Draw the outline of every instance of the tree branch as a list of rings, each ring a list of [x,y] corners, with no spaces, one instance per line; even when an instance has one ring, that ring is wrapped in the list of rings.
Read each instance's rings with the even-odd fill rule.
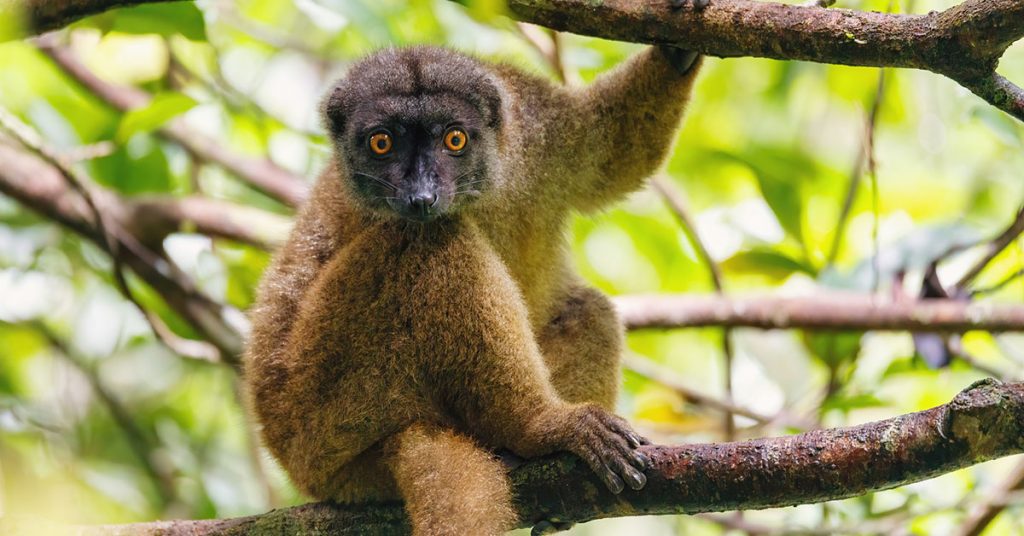
[[[161,137],[180,145],[196,158],[217,164],[257,189],[291,207],[299,205],[308,193],[308,186],[304,180],[265,158],[245,156],[231,151],[210,138],[192,130],[179,119],[174,119],[157,131]],[[42,37],[36,40],[37,47],[50,57],[61,68],[84,87],[118,110],[127,111],[143,107],[152,99],[146,92],[133,87],[117,85],[103,80],[90,71],[71,51],[59,45],[53,35]]]
[[[1004,384],[988,380],[971,385],[948,404],[929,410],[853,427],[814,431],[798,435],[730,443],[644,447],[654,462],[647,472],[648,482],[644,490],[610,494],[587,466],[568,454],[527,462],[511,473],[521,528],[543,519],[586,521],[603,518],[647,514],[691,514],[741,509],[760,509],[841,499],[908,484],[992,459],[1024,451],[1024,383]],[[395,504],[338,506],[311,504],[243,518],[220,520],[177,521],[91,527],[81,534],[185,535],[356,534],[405,535],[408,530],[403,511]]]
[[[699,234],[695,223],[689,212],[686,200],[682,193],[675,188],[668,177],[654,177],[651,181],[651,185],[655,191],[659,193],[675,216],[684,233],[697,254],[698,259],[705,265],[709,273],[709,277],[716,294],[720,297],[725,297],[722,270],[716,261],[712,258]],[[733,398],[733,383],[732,379],[734,358],[734,351],[732,341],[732,330],[728,327],[723,327],[722,334],[723,370],[725,394],[727,401],[731,402]],[[724,428],[724,438],[728,441],[735,439],[735,423],[731,413],[727,413],[723,422]]]
[[[157,250],[160,244],[169,234],[190,229],[213,238],[223,238],[251,245],[263,249],[272,250],[283,242],[291,225],[290,218],[262,210],[225,201],[198,196],[179,197],[158,195],[123,198],[107,190],[93,188],[91,194],[98,208],[113,219],[125,231],[131,234],[141,243]],[[91,220],[84,200],[69,189],[58,170],[39,159],[10,147],[0,145],[0,153],[5,164],[20,173],[0,173],[0,191],[5,193],[48,216],[56,214],[74,215],[76,219]],[[30,176],[33,180],[21,180]]]
[[[1013,243],[1024,231],[1024,204],[1019,209],[1012,223],[1002,232],[986,244],[984,255],[955,283],[954,289],[964,290],[999,254]]]
[[[962,525],[950,534],[957,536],[980,536],[985,529],[1004,509],[1008,505],[1005,501],[1006,497],[1015,491],[1024,489],[1024,462],[1019,462],[1010,472],[1002,482],[992,488],[983,500],[971,507]]]
[[[700,12],[691,8],[671,9],[669,0],[510,0],[509,8],[516,19],[563,31],[610,39],[656,44],[671,44],[713,56],[726,57],[750,56],[860,66],[915,68],[943,74],[968,88],[990,103],[1024,122],[1024,91],[993,71],[1006,48],[1024,35],[1024,4],[1018,0],[968,0],[945,11],[923,15],[895,15],[839,9],[790,5],[749,0],[716,0]]]
[[[201,196],[174,197],[170,196],[149,196],[123,200],[124,226],[146,243],[157,243],[170,233],[189,230],[214,238],[222,238],[248,244],[264,250],[272,250],[283,243],[291,226],[291,220],[284,216],[247,206]]]
[[[770,329],[875,330],[929,332],[958,332],[981,330],[997,332],[1024,330],[1024,306],[941,299],[893,302],[884,302],[870,295],[838,292],[825,292],[806,297],[775,297],[769,296],[727,299],[717,296],[667,295],[635,295],[614,297],[614,302],[627,329],[669,328],[724,326]]]
[[[1024,90],[994,72],[1002,55],[1011,44],[1024,36],[1024,4],[1018,0],[969,0],[943,11],[920,15],[897,15],[749,0],[717,0],[703,10],[688,8],[672,9],[669,0],[509,0],[508,8],[515,19],[558,30],[610,39],[655,44],[671,44],[713,56],[726,57],[750,56],[860,66],[913,68],[931,71],[951,78],[995,106],[1024,122]],[[80,0],[76,1],[0,0],[0,18],[28,14],[30,23],[27,33],[57,28],[85,16],[123,5],[143,3],[147,0]]]
[[[115,237],[126,246],[118,248],[116,253],[126,265],[163,297],[169,306],[195,327],[204,338],[214,344],[228,363],[237,364],[242,347],[241,334],[224,319],[225,306],[215,302],[195,288],[194,284],[161,257],[144,245],[133,235],[122,233]],[[105,249],[105,237],[95,226],[83,199],[70,190],[54,169],[33,156],[19,151],[0,141],[0,186],[0,192],[19,201],[31,209],[81,235]],[[117,211],[119,207],[111,202],[115,197],[100,194],[95,201],[101,210]]]
[[[149,3],[164,2],[170,0],[0,0],[0,17],[22,22],[23,28],[15,28],[20,34],[5,36],[0,33],[0,42],[5,37],[9,38],[23,37],[30,34],[37,34],[61,28],[85,17],[107,11],[114,8]]]

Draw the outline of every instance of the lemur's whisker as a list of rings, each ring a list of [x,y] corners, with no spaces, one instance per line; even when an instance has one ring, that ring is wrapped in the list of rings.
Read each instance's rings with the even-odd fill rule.
[[[373,175],[356,171],[358,172],[353,172],[353,175],[366,178],[372,180],[372,181],[389,188],[393,191],[397,191],[397,187],[386,181],[380,178]]]

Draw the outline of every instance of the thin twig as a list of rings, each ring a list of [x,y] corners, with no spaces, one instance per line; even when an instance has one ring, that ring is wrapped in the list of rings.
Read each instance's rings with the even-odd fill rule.
[[[649,359],[628,353],[623,356],[623,366],[627,369],[657,382],[679,393],[688,403],[722,412],[731,415],[736,415],[750,419],[760,424],[769,424],[777,420],[772,417],[738,405],[727,400],[722,400],[700,392],[686,385],[677,375],[674,371]]]
[[[519,22],[515,26],[520,36],[544,59],[559,82],[565,84],[568,80],[567,72],[562,62],[560,37],[557,32],[531,24]]]
[[[289,206],[297,206],[304,200],[308,192],[308,187],[304,180],[265,158],[254,158],[232,152],[214,140],[191,129],[179,119],[173,119],[158,130],[159,135],[181,146],[195,157],[214,163],[230,172],[250,185]],[[54,62],[81,85],[118,110],[127,111],[145,106],[152,99],[149,94],[134,87],[117,85],[100,79],[77,58],[73,52],[60,45],[53,34],[37,38],[33,41],[39,50],[50,57]]]
[[[880,227],[880,194],[875,153],[875,129],[871,128],[868,132],[866,139],[865,149],[867,153],[867,170],[871,185],[872,199],[872,289],[877,293],[881,284],[880,249],[879,237]],[[880,73],[879,88],[884,87],[884,69]]]
[[[662,196],[675,216],[702,263],[706,266],[711,282],[716,293],[721,296],[725,296],[721,268],[711,256],[699,235],[695,223],[689,214],[688,208],[682,193],[677,191],[672,185],[669,180],[663,177],[654,177],[651,182],[654,189]],[[734,357],[734,351],[732,341],[732,329],[725,326],[722,331],[722,346],[724,359],[725,397],[730,403],[733,399],[732,372]],[[735,424],[731,414],[726,414],[724,420],[724,434],[727,441],[735,438]]]
[[[131,412],[113,395],[102,381],[96,371],[65,343],[63,339],[47,326],[44,322],[36,321],[27,323],[45,338],[50,346],[85,377],[96,396],[106,409],[124,436],[131,451],[153,483],[160,497],[164,509],[178,499],[172,477],[164,471],[160,470],[153,460],[152,453],[154,449],[146,435],[131,416]]]
[[[962,339],[959,337],[950,337],[947,343],[947,346],[952,355],[970,367],[990,377],[1002,380],[1010,380],[1015,379],[1004,371],[986,365],[980,361],[963,347]]]
[[[870,110],[865,122],[864,133],[851,171],[847,190],[836,226],[835,235],[826,260],[825,269],[833,265],[837,258],[841,247],[849,217],[861,182],[866,161],[873,145],[874,134],[885,89],[885,71],[880,68],[876,89]]]
[[[1021,268],[1011,274],[993,286],[976,289],[971,291],[971,296],[979,296],[997,292],[1001,290],[1024,275],[1024,268]]]
[[[985,498],[973,505],[962,524],[953,532],[953,536],[979,536],[984,530],[1008,505],[1006,499],[1012,492],[1024,489],[1024,460],[1013,468],[1004,480],[990,491]]]
[[[83,199],[90,213],[92,221],[103,240],[103,244],[112,262],[112,274],[116,287],[125,299],[132,303],[149,324],[155,337],[173,351],[174,347],[173,341],[166,340],[162,337],[170,331],[158,326],[162,323],[143,306],[128,285],[120,251],[121,243],[114,235],[119,226],[116,222],[108,220],[98,207],[87,184],[88,180],[64,161],[61,156],[46,145],[38,134],[30,127],[22,122],[5,108],[0,105],[0,128],[12,136],[26,148],[57,169],[70,187]]]
[[[1024,232],[1024,205],[1022,205],[1016,214],[1013,222],[1005,230],[995,237],[987,244],[985,253],[955,284],[951,293],[955,295],[959,291],[965,290],[971,283],[984,269],[995,258]]]

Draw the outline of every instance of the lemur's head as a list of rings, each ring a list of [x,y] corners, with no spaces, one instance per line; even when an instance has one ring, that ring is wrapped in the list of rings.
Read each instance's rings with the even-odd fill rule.
[[[492,76],[475,61],[458,53],[438,48],[419,47],[384,50],[361,60],[334,87],[323,103],[322,112],[339,162],[347,172],[342,174],[357,200],[368,209],[416,221],[425,222],[465,208],[494,187],[498,155],[498,135],[502,123],[501,94]]]

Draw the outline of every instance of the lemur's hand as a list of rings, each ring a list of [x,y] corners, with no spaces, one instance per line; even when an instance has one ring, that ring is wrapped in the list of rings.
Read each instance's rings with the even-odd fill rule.
[[[697,52],[684,50],[668,45],[662,45],[661,48],[664,52],[669,60],[680,74],[685,74],[690,68],[696,60],[699,55]],[[670,7],[674,9],[682,8],[688,1],[692,1],[693,8],[697,11],[701,11],[710,4],[710,0],[668,0]]]
[[[626,421],[595,405],[587,404],[574,409],[567,424],[564,449],[574,453],[583,459],[612,492],[618,494],[627,486],[634,490],[639,490],[647,483],[643,471],[650,467],[651,460],[637,449],[642,445],[649,444],[647,440],[634,432]]]
[[[708,6],[711,0],[692,0],[693,6],[696,10],[701,10]],[[686,4],[688,0],[668,0],[671,7],[675,9],[682,7]]]
[[[667,59],[680,74],[684,74],[688,72],[699,56],[699,52],[685,50],[669,45],[661,45],[660,49]]]

